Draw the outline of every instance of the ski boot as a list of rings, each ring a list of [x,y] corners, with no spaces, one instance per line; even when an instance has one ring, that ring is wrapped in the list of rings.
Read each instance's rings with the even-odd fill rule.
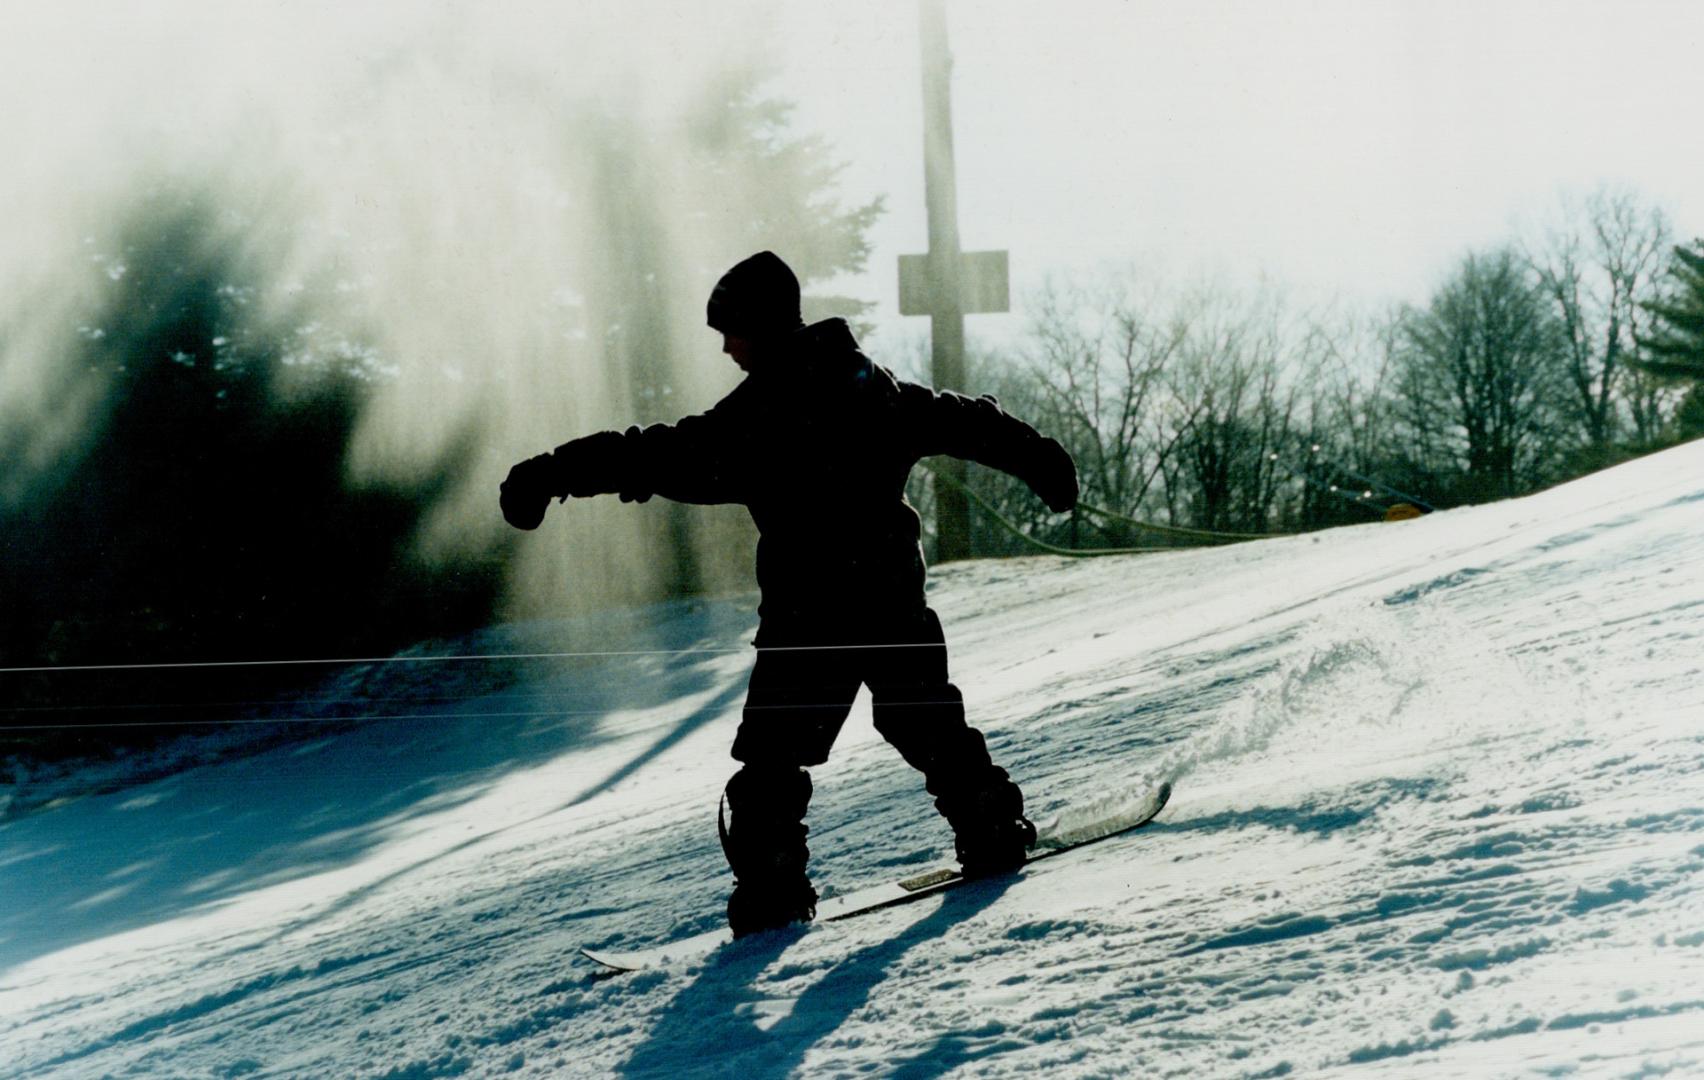
[[[766,768],[747,765],[729,782],[723,799],[727,814],[719,813],[719,830],[725,854],[737,880],[727,908],[729,925],[735,937],[814,920],[817,894],[807,875],[808,850],[805,839],[808,830],[802,821],[813,789],[808,772],[797,768]]]
[[[1037,839],[1036,826],[1023,815],[1023,797],[1020,788],[997,766],[987,775],[985,786],[964,788],[945,795],[936,802],[955,832],[955,850],[964,878],[971,879],[1009,873],[1022,867]]]

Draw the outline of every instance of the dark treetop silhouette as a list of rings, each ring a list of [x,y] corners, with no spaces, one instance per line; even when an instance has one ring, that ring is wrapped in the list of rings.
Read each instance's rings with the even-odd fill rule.
[[[871,687],[875,728],[918,770],[955,832],[957,853],[968,877],[1002,872],[1020,865],[1035,836],[1018,787],[990,758],[982,734],[966,724],[961,693],[949,682],[942,624],[926,604],[919,517],[903,498],[908,473],[921,458],[944,453],[1000,469],[1025,481],[1056,512],[1074,507],[1079,492],[1074,463],[1061,445],[1003,411],[992,397],[973,398],[905,382],[864,355],[841,318],[802,325],[799,282],[781,258],[766,250],[742,261],[721,278],[709,299],[707,319],[747,378],[709,411],[677,422],[592,434],[515,465],[500,489],[503,514],[518,529],[537,528],[551,499],[617,493],[626,502],[659,496],[687,503],[743,503],[758,527],[757,576],[762,594],[756,661],[732,755],[744,765],[728,784],[721,840],[737,880],[728,915],[736,935],[813,918],[816,896],[806,873],[805,813],[813,785],[804,767],[824,763],[861,683]]]

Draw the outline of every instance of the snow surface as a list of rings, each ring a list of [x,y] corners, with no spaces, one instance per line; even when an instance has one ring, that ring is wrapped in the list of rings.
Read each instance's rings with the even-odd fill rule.
[[[22,1077],[456,1076],[1340,1076],[1704,1075],[1704,733],[1698,702],[1704,638],[1704,443],[1695,443],[1523,500],[1232,548],[1086,561],[1027,558],[938,570],[931,588],[974,719],[1028,791],[1035,816],[1081,818],[1133,800],[1164,775],[1180,778],[1172,804],[1151,829],[1003,879],[845,923],[762,937],[662,971],[602,977],[574,952],[679,938],[716,925],[728,885],[713,817],[750,660],[750,598],[549,627],[497,628],[457,648],[482,653],[541,640],[644,654],[515,661],[485,689],[466,663],[400,665],[388,690],[433,718],[381,722],[37,812],[0,827],[0,1075]],[[943,862],[951,847],[915,776],[873,733],[862,701],[830,763],[816,771],[812,869],[823,891],[846,890]]]

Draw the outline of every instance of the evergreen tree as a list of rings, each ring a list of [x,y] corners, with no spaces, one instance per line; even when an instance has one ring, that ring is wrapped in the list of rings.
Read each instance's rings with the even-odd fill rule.
[[[860,334],[869,330],[859,319],[873,303],[818,292],[817,284],[863,270],[870,248],[864,234],[882,212],[883,199],[843,206],[836,187],[841,168],[827,139],[791,128],[792,105],[768,92],[768,71],[743,64],[721,73],[703,89],[700,105],[679,121],[685,140],[657,143],[631,125],[574,107],[563,118],[569,142],[589,165],[584,197],[599,225],[575,255],[574,290],[584,298],[584,329],[597,338],[604,363],[627,388],[622,421],[668,422],[714,403],[705,393],[704,368],[716,365],[714,336],[704,326],[704,302],[714,281],[737,259],[767,248],[783,256],[801,280],[805,320],[845,316]],[[660,571],[657,587],[666,595],[688,595],[749,574],[749,557],[740,546],[715,541],[717,526],[746,529],[746,517],[662,500],[639,513],[653,530],[644,541]]]
[[[1670,291],[1663,299],[1644,305],[1656,319],[1657,329],[1649,338],[1641,341],[1641,368],[1663,378],[1689,381],[1693,383],[1673,417],[1674,433],[1683,439],[1704,435],[1704,239],[1698,239],[1691,246],[1677,245],[1673,250]]]
[[[263,315],[266,269],[243,252],[254,223],[205,191],[150,187],[124,209],[109,246],[86,268],[91,302],[59,364],[65,400],[85,400],[86,438],[64,450],[53,470],[29,470],[30,429],[0,437],[0,470],[19,478],[0,497],[0,591],[9,608],[0,628],[0,652],[15,664],[72,667],[0,686],[0,750],[55,755],[150,741],[205,718],[204,703],[265,701],[318,669],[244,663],[379,653],[484,621],[502,587],[500,552],[449,566],[426,566],[411,557],[411,541],[437,496],[465,473],[473,459],[473,428],[458,433],[415,483],[351,484],[344,468],[360,412],[373,390],[396,375],[352,324],[336,325],[334,284],[305,283],[293,311]],[[180,673],[169,665],[209,662],[237,665]],[[42,723],[74,709],[77,723],[61,728]],[[86,664],[117,665],[114,670],[77,673]]]
[[[1691,379],[1704,379],[1704,238],[1693,242],[1694,251],[1678,244],[1674,249],[1671,276],[1674,286],[1667,298],[1644,305],[1658,320],[1657,332],[1640,343],[1645,354],[1642,366],[1656,374]]]

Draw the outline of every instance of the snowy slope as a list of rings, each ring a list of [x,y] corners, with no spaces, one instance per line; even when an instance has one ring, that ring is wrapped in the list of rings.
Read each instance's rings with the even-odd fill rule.
[[[749,660],[750,602],[668,606],[627,621],[526,629],[578,650],[635,649],[640,655],[526,660],[520,683],[485,694],[453,664],[411,666],[410,689],[446,687],[428,720],[390,721],[39,813],[0,828],[0,1075],[22,1077],[789,1075],[1337,1076],[1704,1075],[1704,562],[1704,443],[1692,444],[1525,500],[1234,548],[1091,561],[1021,560],[948,567],[931,587],[975,721],[1029,791],[1036,817],[1081,814],[1134,798],[1162,775],[1181,778],[1171,806],[1151,830],[997,881],[855,921],[741,943],[707,960],[634,976],[598,977],[574,949],[679,938],[716,924],[728,884],[712,823]],[[824,891],[845,890],[943,859],[951,848],[915,777],[871,731],[861,704],[831,762],[816,772],[812,869]],[[483,652],[523,639],[503,627],[464,646]]]

